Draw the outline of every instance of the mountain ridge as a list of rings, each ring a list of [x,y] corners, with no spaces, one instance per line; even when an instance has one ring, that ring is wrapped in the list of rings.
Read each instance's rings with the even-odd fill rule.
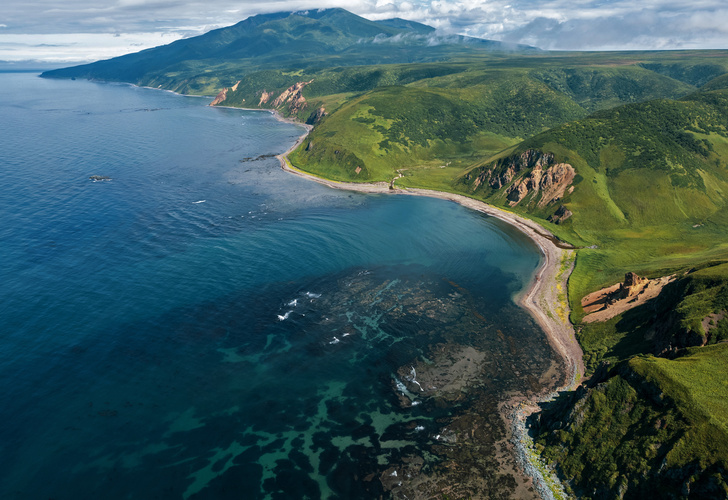
[[[224,61],[233,61],[241,67],[251,69],[292,65],[301,66],[316,65],[321,57],[338,56],[336,63],[341,66],[389,62],[414,62],[432,57],[432,46],[439,45],[448,48],[449,55],[456,53],[462,55],[485,51],[537,51],[534,47],[510,44],[459,35],[437,36],[434,28],[418,23],[397,18],[378,21],[371,21],[339,8],[300,12],[282,12],[252,16],[231,26],[217,29],[195,37],[178,40],[169,44],[106,60],[43,72],[40,76],[50,78],[86,78],[143,84],[149,73],[164,71],[176,71],[200,62],[216,65]]]

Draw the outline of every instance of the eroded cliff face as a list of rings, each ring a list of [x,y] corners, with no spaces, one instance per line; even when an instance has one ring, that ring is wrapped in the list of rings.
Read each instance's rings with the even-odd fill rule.
[[[259,90],[254,93],[254,99],[258,99],[258,107],[274,108],[280,110],[287,109],[287,114],[296,115],[306,108],[308,104],[302,92],[305,87],[313,82],[313,80],[308,81],[301,81],[292,85],[276,96],[277,92],[264,89]],[[237,81],[232,87],[225,87],[220,91],[210,105],[215,106],[229,100],[236,106],[245,101],[238,91],[241,81]],[[313,112],[310,119],[317,121],[321,119],[326,114],[324,109],[322,108]],[[243,87],[240,92],[250,92],[250,90]]]
[[[263,105],[268,103],[270,99],[273,95],[273,93],[268,93],[267,91],[263,90],[260,95],[260,99],[258,105],[259,107]]]
[[[215,98],[210,104],[210,106],[215,106],[225,101],[228,96],[228,92],[235,92],[241,82],[239,79],[231,88],[225,87],[219,92]]]
[[[473,191],[489,187],[494,190],[500,190],[510,206],[515,206],[524,201],[529,205],[533,204],[539,208],[544,208],[562,199],[567,193],[571,193],[574,188],[572,184],[576,175],[574,168],[568,163],[556,163],[553,154],[541,152],[532,148],[521,153],[500,160],[467,175],[466,181],[473,179]],[[563,222],[572,215],[565,206],[557,218],[558,222]]]
[[[223,102],[227,99],[227,93],[229,89],[226,87],[219,92],[215,98],[209,105],[211,106],[215,106]]]
[[[272,108],[278,108],[287,103],[290,114],[294,115],[306,107],[306,99],[302,96],[302,91],[305,86],[313,82],[313,80],[306,82],[298,82],[281,93],[272,103]]]

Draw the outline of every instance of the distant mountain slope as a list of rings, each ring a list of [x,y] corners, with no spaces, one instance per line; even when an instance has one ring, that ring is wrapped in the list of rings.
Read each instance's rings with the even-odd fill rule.
[[[300,12],[286,12],[253,16],[232,26],[211,31],[203,35],[176,41],[170,44],[99,62],[45,72],[42,76],[56,78],[85,78],[146,84],[157,75],[180,73],[185,79],[229,62],[242,70],[249,69],[370,64],[423,61],[458,55],[503,49],[526,51],[537,51],[533,47],[502,44],[498,42],[460,36],[434,38],[434,28],[415,22],[397,19],[374,22],[338,8]]]

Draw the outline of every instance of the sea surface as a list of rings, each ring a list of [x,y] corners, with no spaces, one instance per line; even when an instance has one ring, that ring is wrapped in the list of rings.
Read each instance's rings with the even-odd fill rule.
[[[531,241],[502,222],[446,201],[419,197],[359,194],[331,189],[283,172],[274,156],[293,145],[303,128],[276,120],[269,112],[210,108],[208,99],[119,84],[47,80],[30,73],[0,74],[0,454],[0,497],[6,499],[370,498],[396,495],[404,486],[385,481],[409,457],[420,457],[419,475],[442,474],[456,442],[444,429],[459,414],[487,400],[490,408],[507,394],[529,390],[555,359],[544,335],[512,299],[531,279],[541,257]],[[418,391],[414,371],[465,360],[476,368],[466,383]],[[493,411],[478,414],[498,428],[498,414]]]

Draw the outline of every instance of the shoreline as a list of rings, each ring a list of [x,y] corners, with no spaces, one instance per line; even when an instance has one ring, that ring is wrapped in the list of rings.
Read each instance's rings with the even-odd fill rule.
[[[530,415],[540,410],[538,404],[550,400],[563,391],[574,390],[584,375],[583,352],[576,339],[574,329],[569,319],[568,298],[565,304],[561,304],[560,293],[566,293],[568,279],[574,267],[573,249],[562,248],[555,236],[535,222],[515,214],[463,195],[417,188],[390,188],[390,184],[385,182],[363,184],[334,181],[315,176],[298,169],[291,164],[288,157],[306,138],[313,126],[286,119],[273,110],[277,119],[302,126],[307,129],[288,150],[276,156],[285,171],[332,188],[363,193],[421,196],[448,200],[503,221],[525,234],[539,249],[543,258],[529,285],[514,298],[515,302],[529,313],[545,334],[550,345],[560,359],[564,378],[563,385],[551,388],[531,398],[516,397],[505,400],[499,406],[503,417],[507,420],[510,442],[514,447],[517,462],[525,476],[529,477],[542,498],[549,499],[554,498],[554,489],[563,496],[563,491],[559,482],[540,460],[532,447],[532,442],[525,424]]]
[[[295,175],[314,181],[332,188],[364,193],[421,196],[442,199],[455,202],[465,207],[499,219],[516,228],[532,240],[541,251],[542,261],[528,287],[516,296],[516,303],[527,310],[545,333],[553,349],[562,359],[567,370],[566,379],[573,380],[564,387],[556,390],[563,390],[569,387],[584,374],[584,368],[581,349],[578,345],[573,328],[567,317],[563,322],[555,311],[557,281],[565,282],[570,274],[571,268],[559,278],[563,259],[573,251],[559,247],[554,243],[555,237],[537,223],[518,215],[500,209],[466,196],[439,191],[415,188],[389,188],[389,184],[385,182],[363,184],[332,181],[304,172],[292,166],[287,156],[304,141],[313,126],[292,122],[306,127],[307,131],[285,152],[276,156],[280,161],[282,169]]]
[[[560,272],[563,259],[576,249],[563,244],[550,232],[533,221],[466,196],[447,192],[415,188],[390,188],[390,183],[384,182],[365,184],[334,181],[322,178],[295,168],[288,159],[288,155],[296,149],[307,137],[313,126],[282,116],[276,109],[246,108],[218,105],[212,107],[240,110],[269,112],[279,121],[303,127],[305,131],[286,151],[276,156],[285,171],[336,189],[375,194],[392,194],[430,197],[452,201],[472,210],[500,219],[525,234],[538,247],[542,257],[542,261],[529,285],[513,299],[517,304],[527,310],[545,334],[550,345],[561,360],[565,381],[563,385],[551,388],[528,399],[522,397],[512,397],[499,403],[500,414],[507,422],[507,431],[511,434],[504,441],[512,443],[516,460],[524,476],[530,479],[542,498],[552,499],[554,490],[563,492],[560,483],[540,461],[532,446],[532,442],[525,425],[527,417],[539,410],[538,403],[550,400],[560,392],[574,389],[584,374],[583,353],[575,337],[574,329],[568,319],[569,308],[567,300],[564,320],[559,320],[560,316],[557,310],[559,289],[566,291],[567,281],[573,269],[573,259],[567,272]],[[160,90],[184,97],[213,98],[209,96],[185,94],[166,89],[132,84],[127,82],[118,82],[129,86],[152,90]]]

